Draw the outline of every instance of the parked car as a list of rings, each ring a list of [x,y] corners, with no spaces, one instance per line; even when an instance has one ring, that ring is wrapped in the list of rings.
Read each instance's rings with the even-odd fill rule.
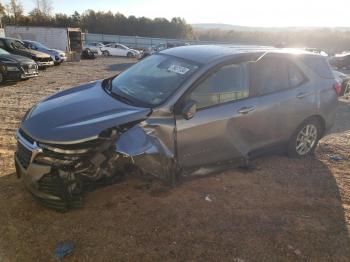
[[[87,59],[91,60],[96,58],[96,54],[89,49],[86,49],[82,52],[81,57],[83,59]]]
[[[187,46],[165,50],[137,63],[122,73],[113,77],[68,89],[46,98],[26,113],[17,132],[18,145],[15,156],[15,163],[18,176],[22,178],[28,189],[39,199],[52,208],[66,210],[82,197],[87,188],[115,181],[129,170],[132,165],[145,173],[151,174],[166,181],[174,181],[183,174],[204,166],[216,165],[220,163],[247,161],[266,151],[279,147],[287,151],[291,157],[304,157],[313,153],[319,141],[334,123],[337,101],[336,81],[325,57],[300,50],[254,48],[244,49],[217,46]]]
[[[163,51],[163,50],[171,48],[176,47],[182,46],[189,45],[188,43],[178,42],[176,43],[161,43],[154,47],[151,47],[143,51],[143,52],[139,59],[142,59],[148,56],[157,52]]]
[[[67,60],[67,58],[65,52],[60,50],[55,49],[51,49],[40,43],[35,41],[27,40],[23,40],[24,45],[28,48],[34,50],[36,50],[47,54],[51,56],[52,60],[53,60],[55,65],[58,65]]]
[[[333,73],[335,77],[335,78],[341,85],[341,91],[339,92],[339,96],[343,96],[349,94],[350,94],[350,76],[338,71],[334,70],[333,69]]]
[[[30,78],[38,76],[38,67],[34,60],[21,56],[17,55],[13,55],[4,50],[0,48],[0,84],[1,84],[8,80],[21,80]]]
[[[304,50],[318,54],[320,54],[320,55],[328,57],[328,55],[326,51],[322,49],[316,48],[304,48]]]
[[[124,45],[116,43],[111,43],[113,44],[108,44],[102,47],[101,46],[101,50],[104,55],[110,56],[117,56],[134,57],[138,58],[141,57],[141,52],[137,50],[133,49],[130,48]]]
[[[346,52],[346,53],[337,54],[330,59],[330,64],[334,67],[338,69],[349,69],[350,67],[350,52]]]
[[[83,48],[83,50],[87,50],[87,52],[91,51],[92,52],[97,56],[97,55],[101,55],[102,54],[101,47],[105,46],[104,45],[104,44],[97,42],[92,42],[90,43],[86,43]]]
[[[12,54],[24,56],[28,57],[32,59],[38,64],[39,68],[44,68],[55,65],[54,64],[54,63],[50,56],[44,53],[30,49],[25,46],[23,42],[17,39],[2,37],[0,37],[0,48],[1,48],[7,51]]]

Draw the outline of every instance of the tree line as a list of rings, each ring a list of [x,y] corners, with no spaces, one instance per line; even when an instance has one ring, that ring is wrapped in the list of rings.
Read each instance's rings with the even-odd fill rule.
[[[245,31],[223,30],[216,29],[204,30],[198,30],[196,33],[196,37],[201,40],[212,41],[219,41],[235,43],[235,44],[262,45],[280,47],[305,47],[322,49],[330,53],[334,53],[344,51],[350,51],[350,31],[327,28],[314,29],[284,30],[286,31]]]
[[[145,17],[125,16],[120,13],[105,12],[90,10],[81,13],[75,12],[71,15],[60,13],[52,14],[52,4],[51,0],[34,0],[35,8],[25,15],[23,7],[18,0],[12,0],[5,6],[0,3],[0,12],[3,25],[44,26],[61,27],[78,27],[90,33],[155,37],[174,38],[190,40],[215,41],[236,44],[263,45],[287,47],[308,47],[324,49],[328,52],[333,53],[346,50],[350,50],[350,32],[331,29],[318,29],[288,30],[275,32],[273,31],[243,31],[212,29],[195,31],[184,19],[177,17],[170,20],[163,18],[158,18],[152,19]]]
[[[52,10],[52,5],[50,0],[37,0],[35,8],[26,15],[24,13],[23,7],[19,1],[11,0],[9,4],[5,7],[0,3],[0,11],[3,15],[2,22],[5,25],[41,26],[62,27],[78,27],[85,31],[92,33],[122,35],[131,35],[153,37],[175,38],[188,39],[195,39],[195,35],[192,28],[183,18],[175,17],[170,20],[163,18],[158,18],[152,19],[145,17],[125,16],[121,13],[117,13],[88,10],[82,13],[75,12],[71,15],[61,13],[51,14]]]

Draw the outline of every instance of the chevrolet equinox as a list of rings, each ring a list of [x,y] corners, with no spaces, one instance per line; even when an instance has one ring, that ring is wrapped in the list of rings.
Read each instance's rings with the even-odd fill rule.
[[[322,137],[331,127],[334,121],[339,87],[325,57],[302,50],[255,47],[183,46],[162,51],[139,62],[117,76],[81,85],[50,96],[31,108],[25,115],[17,132],[18,146],[15,155],[16,172],[34,196],[50,207],[64,211],[81,200],[84,193],[91,185],[114,181],[132,167],[167,181],[171,181],[186,171],[227,161],[246,161],[266,150],[277,147],[283,147],[290,157],[304,157],[312,153]]]

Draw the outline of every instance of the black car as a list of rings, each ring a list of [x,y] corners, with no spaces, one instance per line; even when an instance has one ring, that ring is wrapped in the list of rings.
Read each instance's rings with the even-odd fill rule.
[[[16,55],[25,56],[32,59],[38,64],[39,68],[45,68],[54,65],[54,61],[52,59],[50,55],[34,50],[30,49],[25,46],[23,42],[17,39],[10,38],[6,38],[2,37],[1,39],[0,37],[0,48],[1,48],[7,51],[12,54]]]
[[[13,55],[4,50],[0,48],[0,84],[8,80],[19,80],[26,79],[38,76],[38,66],[35,61],[29,58],[17,55]]]

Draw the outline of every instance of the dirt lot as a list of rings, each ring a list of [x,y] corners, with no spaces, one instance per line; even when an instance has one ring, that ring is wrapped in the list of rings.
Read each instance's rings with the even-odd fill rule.
[[[166,188],[154,181],[130,177],[118,184],[101,189],[89,194],[84,208],[63,214],[47,209],[36,203],[15,176],[12,158],[15,147],[14,132],[26,110],[45,96],[77,84],[109,76],[131,64],[133,60],[113,58],[103,58],[93,61],[83,61],[79,63],[70,63],[45,71],[36,79],[0,87],[0,261],[55,261],[55,247],[59,242],[74,241],[76,248],[66,261],[213,261],[350,261],[350,103],[345,100],[340,102],[336,125],[331,134],[322,140],[314,157],[302,160],[289,159],[284,156],[271,156],[258,159],[254,162],[255,168],[251,170],[231,170],[218,174],[185,182],[174,188]],[[333,160],[332,156],[339,156],[341,160]]]

